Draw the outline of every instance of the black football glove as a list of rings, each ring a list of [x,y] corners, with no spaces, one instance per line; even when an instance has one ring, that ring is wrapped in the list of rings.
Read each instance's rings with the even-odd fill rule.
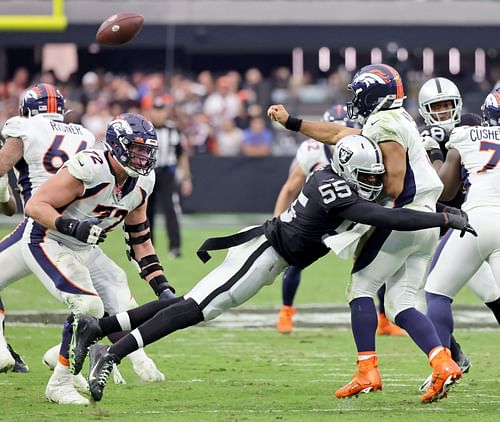
[[[470,233],[477,237],[477,234],[473,227],[468,223],[468,215],[463,211],[459,209],[451,207],[447,207],[447,211],[443,213],[445,217],[445,227],[456,229],[461,231],[460,238],[464,236],[466,232]]]
[[[150,280],[149,283],[151,287],[160,300],[172,299],[176,297],[175,292],[175,288],[169,284],[165,276],[163,275],[158,275]]]
[[[73,237],[85,243],[95,245],[103,242],[106,237],[106,231],[97,225],[101,220],[98,218],[92,218],[81,220],[67,218],[61,217],[56,218],[55,225],[58,231],[62,233]]]

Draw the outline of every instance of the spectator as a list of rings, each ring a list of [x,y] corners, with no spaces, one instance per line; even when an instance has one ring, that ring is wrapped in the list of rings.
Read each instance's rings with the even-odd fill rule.
[[[270,129],[266,128],[264,120],[261,116],[256,116],[251,119],[249,128],[243,131],[243,138],[242,153],[247,156],[259,157],[271,155],[272,150],[273,134]]]
[[[241,154],[241,151],[243,139],[243,131],[235,125],[234,120],[228,118],[224,118],[218,131],[216,136],[217,142],[217,155],[222,156],[237,156]]]

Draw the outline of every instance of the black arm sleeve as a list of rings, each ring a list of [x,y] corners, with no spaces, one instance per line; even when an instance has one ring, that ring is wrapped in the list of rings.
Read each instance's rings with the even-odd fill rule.
[[[410,231],[445,226],[445,217],[443,213],[425,212],[417,211],[404,208],[385,208],[375,203],[362,200],[360,200],[338,211],[338,215],[351,221],[383,228],[402,231]]]

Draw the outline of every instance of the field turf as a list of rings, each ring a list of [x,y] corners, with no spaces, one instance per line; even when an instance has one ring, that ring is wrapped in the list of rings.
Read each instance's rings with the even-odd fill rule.
[[[45,350],[58,342],[61,329],[45,325],[33,326],[6,325],[8,338],[23,355],[32,370],[29,374],[0,373],[0,421],[74,421],[87,420],[132,421],[136,420],[201,421],[328,421],[335,420],[358,421],[497,421],[500,410],[500,369],[496,363],[500,340],[498,331],[461,331],[457,333],[462,345],[473,361],[471,372],[452,390],[448,399],[429,405],[420,405],[418,386],[430,372],[427,360],[408,338],[393,338],[381,337],[377,339],[384,390],[349,400],[335,400],[334,391],[348,381],[355,368],[355,348],[350,331],[339,329],[298,329],[288,336],[279,335],[274,329],[217,329],[210,327],[197,327],[176,333],[148,347],[147,351],[166,375],[165,383],[143,384],[132,371],[130,363],[125,359],[120,368],[128,383],[124,385],[108,385],[102,402],[86,407],[53,405],[45,400],[44,389],[50,373],[40,362]],[[184,242],[183,257],[175,260],[167,258],[164,235],[159,233],[157,246],[168,277],[182,295],[221,260],[224,253],[215,253],[212,261],[204,265],[196,258],[195,250],[206,237],[233,233],[232,228],[201,230],[192,228],[183,230]],[[332,254],[305,271],[296,304],[345,304],[344,291],[349,273],[349,262],[337,259]],[[62,310],[63,306],[49,296],[35,278],[29,277],[6,289],[2,294],[7,310],[18,311],[29,310],[39,311]],[[149,301],[154,297],[146,283],[138,278],[134,269],[126,260],[121,231],[116,231],[104,246],[106,253],[127,270],[134,295],[139,302]],[[279,279],[273,286],[265,288],[245,306],[278,309],[281,284]],[[475,304],[480,302],[465,290],[457,299],[458,303]]]

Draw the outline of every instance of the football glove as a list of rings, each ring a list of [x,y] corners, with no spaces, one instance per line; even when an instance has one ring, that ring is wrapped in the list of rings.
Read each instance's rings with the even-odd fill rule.
[[[447,207],[447,211],[442,213],[445,215],[445,226],[454,229],[461,231],[460,238],[464,236],[466,232],[470,233],[477,237],[477,234],[473,227],[468,223],[468,215],[463,211],[459,209],[451,207]],[[453,209],[453,212],[450,210]]]
[[[87,244],[95,245],[103,242],[106,237],[106,231],[97,225],[101,220],[98,218],[92,218],[81,220],[67,218],[61,217],[56,218],[55,225],[57,230],[62,233],[73,237]]]
[[[423,144],[426,151],[428,152],[432,150],[436,149],[440,150],[440,146],[439,144],[433,137],[429,136],[423,136],[422,139]]]

